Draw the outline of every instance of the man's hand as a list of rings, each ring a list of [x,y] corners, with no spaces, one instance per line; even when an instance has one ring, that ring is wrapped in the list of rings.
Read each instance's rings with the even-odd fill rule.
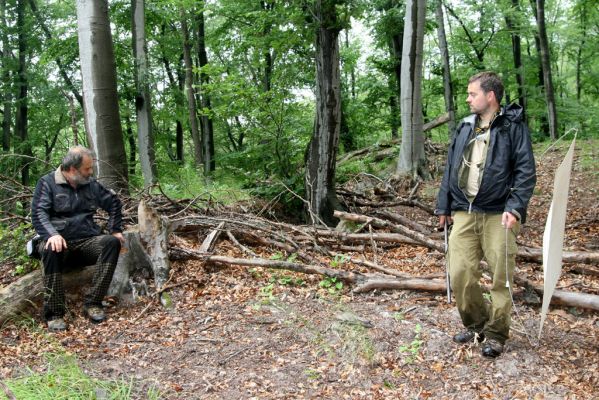
[[[506,229],[510,229],[516,224],[518,220],[517,219],[514,215],[509,212],[504,212],[502,216],[502,226]]]
[[[120,232],[115,232],[111,234],[115,237],[120,240],[121,246],[125,244],[125,239],[122,233]]]
[[[445,225],[446,221],[448,226],[452,224],[453,222],[453,220],[451,216],[449,215],[440,215],[439,218],[438,230],[441,231],[445,228]]]
[[[47,250],[49,248],[53,251],[57,252],[61,252],[64,248],[65,251],[67,248],[67,244],[63,237],[61,235],[57,234],[58,235],[51,236],[47,241],[44,248],[45,249]]]

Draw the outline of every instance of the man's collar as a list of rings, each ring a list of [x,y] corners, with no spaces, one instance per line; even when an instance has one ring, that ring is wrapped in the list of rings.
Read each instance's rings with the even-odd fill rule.
[[[61,169],[62,168],[58,167],[55,172],[54,175],[55,182],[58,184],[69,184],[67,180],[63,174]]]

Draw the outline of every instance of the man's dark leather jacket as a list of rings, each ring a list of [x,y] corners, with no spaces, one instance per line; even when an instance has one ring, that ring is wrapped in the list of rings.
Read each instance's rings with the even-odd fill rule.
[[[500,115],[492,122],[490,140],[483,174],[478,193],[471,203],[458,183],[458,174],[466,145],[472,137],[477,116],[472,115],[464,119],[460,124],[449,148],[447,162],[438,197],[435,215],[450,215],[452,211],[496,212],[501,213],[506,211],[511,213],[524,223],[526,219],[526,209],[536,183],[536,175],[535,162],[529,132],[522,118],[522,108],[518,105],[513,104],[502,109]]]
[[[109,215],[107,227],[110,233],[122,232],[122,222],[121,203],[114,191],[107,189],[96,180],[92,178],[88,184],[79,185],[76,190],[68,183],[59,168],[57,170],[44,176],[39,180],[33,195],[32,206],[32,223],[37,233],[45,240],[52,236],[59,234],[66,240],[81,239],[101,234],[101,228],[92,220],[98,208],[105,210]]]

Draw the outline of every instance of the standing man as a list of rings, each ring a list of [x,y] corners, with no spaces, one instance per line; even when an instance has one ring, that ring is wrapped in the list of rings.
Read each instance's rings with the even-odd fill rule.
[[[62,274],[77,266],[96,264],[91,291],[84,298],[84,313],[94,323],[101,323],[105,318],[102,301],[110,285],[124,238],[122,234],[122,224],[121,203],[115,192],[106,188],[93,178],[93,156],[90,150],[81,146],[77,146],[70,149],[57,170],[44,176],[38,182],[32,199],[32,222],[37,234],[41,236],[40,250],[43,265],[44,299],[43,315],[50,331],[64,331],[67,327],[64,320],[65,310],[65,301]],[[111,235],[102,235],[99,226],[92,220],[98,207],[105,210],[109,216],[107,228]]]
[[[512,302],[510,293],[517,249],[516,240],[521,224],[525,222],[527,206],[536,182],[535,164],[529,132],[523,120],[523,110],[519,105],[499,106],[504,93],[503,83],[495,72],[480,72],[469,79],[467,102],[473,114],[465,118],[458,127],[449,149],[447,162],[439,193],[435,214],[439,216],[439,226],[454,225],[449,240],[449,266],[450,280],[460,315],[466,330],[452,337],[455,342],[466,343],[478,340],[483,341],[482,356],[496,357],[502,353],[505,342],[509,338],[510,318]],[[483,256],[490,266],[493,276],[490,305],[485,303],[479,282],[481,275],[479,264]]]

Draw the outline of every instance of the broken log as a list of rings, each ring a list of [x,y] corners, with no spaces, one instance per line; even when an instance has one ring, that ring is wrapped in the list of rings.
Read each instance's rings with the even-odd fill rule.
[[[370,279],[356,287],[353,291],[355,293],[362,293],[377,289],[384,290],[418,290],[434,292],[446,292],[447,288],[444,281],[429,280],[418,278],[412,278],[410,279]],[[577,307],[599,311],[599,296],[597,295],[575,292],[571,292],[555,290],[551,300],[551,304],[558,305],[563,305],[571,307]],[[538,294],[543,295],[543,287],[536,285],[531,285]]]

